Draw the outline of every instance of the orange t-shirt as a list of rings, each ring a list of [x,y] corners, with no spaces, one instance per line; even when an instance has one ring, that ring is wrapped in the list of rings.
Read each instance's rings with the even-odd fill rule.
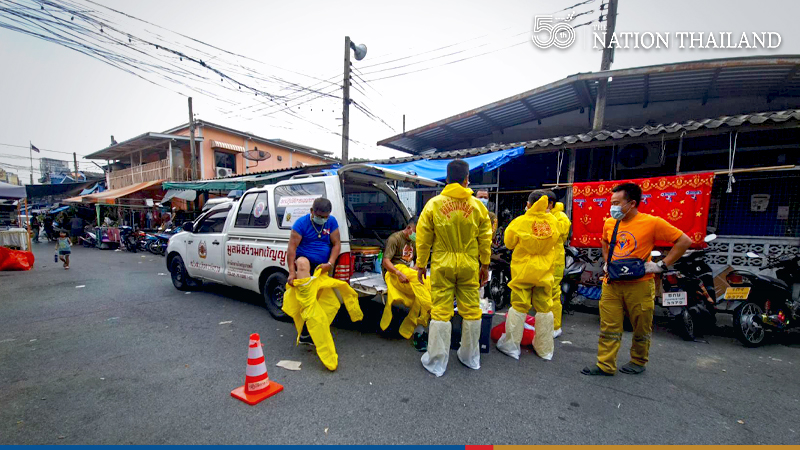
[[[618,229],[616,246],[613,250],[613,259],[637,258],[647,261],[651,261],[651,254],[656,241],[674,242],[683,235],[682,231],[661,218],[644,213],[638,213],[633,219],[622,221]],[[603,241],[610,245],[616,221],[610,217],[604,224],[603,233]],[[654,274],[648,274],[636,281],[654,279]]]

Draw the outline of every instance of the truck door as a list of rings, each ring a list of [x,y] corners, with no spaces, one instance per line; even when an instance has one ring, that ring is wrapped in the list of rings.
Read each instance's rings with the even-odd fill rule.
[[[187,254],[190,259],[187,269],[191,276],[198,277],[213,281],[224,282],[224,261],[225,236],[224,231],[227,218],[231,209],[231,205],[226,205],[213,210],[195,224],[191,245],[187,240]]]

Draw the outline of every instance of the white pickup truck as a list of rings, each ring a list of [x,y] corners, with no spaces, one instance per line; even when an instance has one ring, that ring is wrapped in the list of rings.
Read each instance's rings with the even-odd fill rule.
[[[332,214],[339,222],[342,245],[340,255],[334,268],[335,278],[348,281],[360,296],[374,296],[384,293],[385,284],[380,273],[354,273],[355,258],[351,252],[352,246],[384,246],[385,240],[394,232],[404,228],[411,216],[396,194],[399,185],[434,187],[442,183],[413,175],[363,164],[351,164],[341,168],[335,173],[319,173],[297,176],[289,180],[248,190],[239,200],[214,206],[192,222],[184,224],[183,231],[171,237],[167,248],[166,263],[175,288],[183,290],[199,287],[205,281],[240,287],[262,294],[266,308],[273,317],[284,320],[285,314],[281,309],[288,273],[286,256],[292,224],[298,218],[308,213],[315,198],[324,197],[332,201]]]

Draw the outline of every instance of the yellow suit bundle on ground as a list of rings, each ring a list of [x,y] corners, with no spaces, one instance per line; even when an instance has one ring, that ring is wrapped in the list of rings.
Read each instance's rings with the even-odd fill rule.
[[[490,261],[492,231],[487,208],[471,195],[473,191],[457,183],[447,184],[441,194],[431,199],[425,206],[417,224],[416,244],[417,252],[417,267],[426,267],[431,257],[431,291],[432,307],[429,331],[428,350],[422,357],[422,365],[437,376],[443,375],[449,358],[450,339],[452,330],[450,321],[454,314],[453,303],[455,297],[459,314],[463,317],[461,346],[458,351],[460,362],[475,370],[480,367],[479,343],[481,311],[479,297],[479,270],[481,264],[488,265]]]
[[[559,238],[555,245],[554,280],[552,294],[552,305],[551,309],[554,317],[554,330],[560,331],[562,324],[561,284],[565,267],[565,254],[564,245],[568,237],[571,225],[571,222],[568,217],[564,212],[564,204],[558,201],[550,212],[557,219],[557,230],[559,234]]]
[[[392,273],[386,273],[385,280],[387,285],[388,297],[380,325],[382,330],[386,330],[392,321],[392,304],[402,304],[408,308],[409,312],[399,328],[399,332],[402,337],[409,339],[417,325],[427,326],[429,319],[432,305],[430,279],[426,277],[424,285],[418,282],[417,271],[403,264],[396,264],[395,268],[408,277],[409,283],[401,283],[396,275]]]
[[[536,333],[534,339],[534,349],[539,356],[545,359],[551,359],[553,352],[553,315],[550,310],[552,304],[553,270],[555,254],[555,245],[559,238],[557,218],[546,211],[548,203],[547,197],[543,196],[532,205],[525,214],[513,220],[505,230],[504,241],[507,248],[513,250],[511,266],[511,281],[508,286],[511,290],[511,306],[507,316],[505,334],[498,340],[497,348],[504,353],[518,360],[520,353],[520,345],[524,328],[525,317],[532,306],[536,309]]]
[[[319,358],[328,369],[332,371],[338,367],[338,358],[331,333],[330,326],[341,306],[338,293],[346,308],[352,321],[359,321],[364,317],[358,302],[358,295],[347,283],[330,277],[319,268],[315,272],[314,276],[295,280],[294,286],[288,285],[284,298],[282,310],[293,318],[298,334],[298,340],[305,324],[314,343]]]

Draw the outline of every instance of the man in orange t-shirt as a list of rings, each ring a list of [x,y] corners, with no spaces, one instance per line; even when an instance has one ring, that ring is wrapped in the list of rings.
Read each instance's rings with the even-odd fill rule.
[[[634,330],[633,342],[631,348],[631,361],[620,368],[620,372],[628,374],[639,374],[644,372],[648,358],[652,328],[655,292],[654,273],[660,273],[680,258],[692,243],[691,239],[680,230],[661,218],[638,212],[642,194],[641,188],[633,183],[624,183],[613,188],[611,200],[611,218],[605,222],[602,237],[602,250],[607,269],[610,243],[616,223],[620,221],[612,260],[627,258],[638,258],[645,261],[645,276],[631,281],[612,281],[607,278],[603,286],[600,305],[601,328],[596,366],[583,368],[582,373],[588,375],[613,375],[617,372],[616,357],[621,344],[623,328],[624,312],[627,312]],[[674,244],[667,256],[659,263],[650,262],[650,257],[656,241],[666,241]]]

